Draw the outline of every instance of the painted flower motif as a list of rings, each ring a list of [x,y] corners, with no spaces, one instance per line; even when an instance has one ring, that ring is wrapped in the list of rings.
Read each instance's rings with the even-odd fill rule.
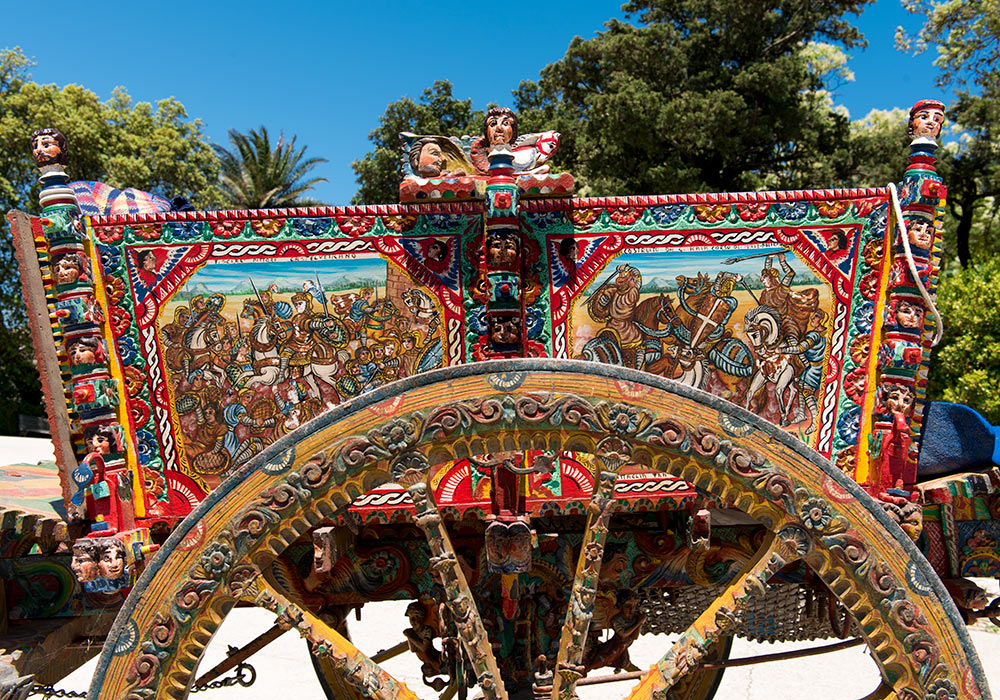
[[[273,219],[251,220],[251,227],[258,236],[265,237],[272,237],[278,234],[284,226],[285,219]]]
[[[862,252],[862,257],[865,263],[869,268],[878,269],[882,260],[884,252],[882,239],[878,238],[870,241],[866,244]]]
[[[236,221],[228,220],[226,221],[219,221],[214,224],[213,229],[214,235],[223,238],[234,238],[242,233],[245,221]]]
[[[824,200],[815,202],[814,205],[819,213],[826,218],[837,218],[844,214],[848,208],[848,202],[841,200]]]
[[[598,218],[601,211],[597,209],[572,210],[569,215],[570,219],[575,226],[582,227],[588,227],[594,223]]]
[[[831,519],[830,511],[827,502],[819,498],[810,498],[803,503],[800,512],[804,526],[810,529],[817,530],[822,530],[830,523]]]
[[[116,271],[120,265],[122,257],[120,250],[116,247],[101,243],[97,243],[101,267],[104,272],[108,273]]]
[[[400,233],[408,231],[414,228],[417,221],[417,217],[413,215],[402,215],[398,216],[389,216],[383,217],[383,222],[388,229],[395,232]]]
[[[118,345],[119,354],[124,365],[132,365],[138,354],[138,347],[136,341],[131,337],[125,337],[119,340]]]
[[[114,276],[108,276],[106,286],[106,291],[109,303],[113,306],[119,305],[125,296],[125,283],[122,278]]]
[[[148,421],[150,414],[150,409],[148,404],[143,400],[136,398],[129,402],[129,411],[133,425],[141,429]]]
[[[847,374],[845,378],[845,393],[850,400],[859,406],[863,403],[865,392],[867,385],[867,377],[868,369],[865,365],[861,365]]]
[[[148,224],[144,225],[135,225],[131,227],[133,235],[143,240],[150,241],[158,239],[160,236],[160,227],[155,224]]]
[[[953,683],[947,679],[937,679],[928,686],[925,695],[925,700],[955,700],[957,697],[957,690]]]
[[[166,232],[173,238],[179,240],[189,240],[198,237],[202,232],[203,226],[203,222],[173,222],[166,225]]]
[[[870,227],[871,231],[875,233],[876,237],[881,238],[887,228],[888,222],[888,204],[886,203],[875,209],[869,217]]]
[[[355,236],[363,234],[367,232],[374,226],[375,218],[368,216],[357,216],[355,217],[337,217],[336,221],[342,232],[351,235]]]
[[[132,366],[129,366],[124,368],[124,379],[126,391],[129,397],[134,399],[139,395],[145,383],[145,376],[142,371]]]
[[[544,212],[535,212],[527,215],[528,221],[532,227],[542,229],[557,225],[564,223],[565,219],[563,212],[553,211],[546,211]]]
[[[609,210],[609,216],[614,222],[620,225],[630,225],[636,222],[642,215],[643,209],[635,207],[620,207]]]
[[[871,212],[880,202],[880,198],[868,198],[864,199],[859,199],[854,201],[856,214],[860,217],[864,217],[871,213]]]
[[[201,566],[209,577],[216,580],[220,579],[228,572],[232,565],[233,554],[230,547],[223,543],[215,542],[210,545],[202,555],[200,561]]]
[[[874,300],[878,292],[879,284],[878,274],[873,271],[864,276],[859,283],[859,291],[867,300]]]
[[[836,465],[844,474],[853,475],[855,471],[857,459],[856,448],[852,447],[842,450],[837,456]]]
[[[330,229],[331,225],[331,220],[327,218],[293,218],[288,220],[292,229],[296,234],[309,237],[325,235]]]
[[[746,221],[759,221],[766,217],[771,205],[771,202],[750,202],[746,203],[741,203],[736,205],[738,214],[741,220]]]
[[[493,202],[493,206],[495,209],[504,210],[510,209],[512,205],[512,197],[510,192],[499,192],[494,195]]]
[[[859,335],[852,341],[849,352],[852,360],[856,365],[861,366],[866,364],[869,356],[871,341],[870,335]]]
[[[463,218],[459,215],[439,213],[425,215],[425,219],[429,227],[436,229],[451,229],[461,224]]]
[[[638,411],[635,407],[620,403],[612,405],[608,410],[606,419],[607,427],[613,432],[622,435],[633,435],[639,428],[639,420]]]
[[[732,210],[732,205],[718,203],[714,204],[696,205],[693,207],[696,218],[700,221],[708,223],[716,223],[725,219]]]
[[[774,204],[776,212],[782,219],[791,220],[797,220],[803,218],[807,215],[809,208],[808,202],[795,201],[793,202],[778,202]]]
[[[870,333],[874,319],[875,307],[872,302],[867,300],[858,307],[854,320],[854,324],[859,333]]]
[[[857,406],[853,406],[843,413],[838,422],[837,429],[838,435],[844,443],[852,446],[857,444],[861,418],[861,409]]]
[[[99,226],[94,229],[99,240],[108,243],[118,242],[122,240],[124,232],[124,226],[119,225],[117,226]]]
[[[526,334],[529,339],[537,339],[541,334],[544,329],[544,322],[541,310],[535,307],[529,307],[526,311],[525,322]]]
[[[649,208],[650,213],[656,222],[663,225],[670,224],[679,219],[687,211],[687,205],[683,204],[669,204]]]
[[[151,460],[156,454],[158,447],[158,443],[154,434],[151,430],[146,429],[136,430],[136,439],[137,443],[136,450],[140,464],[149,464]]]
[[[386,449],[392,452],[396,452],[408,449],[414,437],[415,430],[413,426],[410,422],[398,419],[394,419],[380,430],[380,436],[385,445]]]
[[[116,338],[122,336],[131,324],[132,318],[131,314],[120,306],[116,306],[111,309],[111,316],[110,320],[113,333]]]

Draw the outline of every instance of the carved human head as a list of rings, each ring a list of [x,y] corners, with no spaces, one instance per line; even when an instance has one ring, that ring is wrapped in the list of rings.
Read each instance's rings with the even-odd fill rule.
[[[913,388],[904,384],[888,383],[882,384],[882,389],[885,405],[891,413],[896,414],[909,415],[912,411],[914,405],[915,395]]]
[[[936,140],[940,133],[944,120],[944,104],[936,100],[920,100],[911,108],[908,125],[908,134],[912,137],[926,137]]]
[[[121,576],[125,573],[126,560],[126,553],[124,543],[119,540],[109,538],[102,543],[100,554],[99,568],[103,577],[110,579],[115,579]]]
[[[42,128],[33,132],[31,136],[31,144],[32,156],[38,167],[56,164],[69,165],[69,153],[66,138],[61,132],[53,128]]]
[[[104,355],[101,345],[101,340],[96,336],[86,336],[73,339],[69,343],[67,349],[71,366],[75,366],[95,364],[103,361]]]
[[[444,171],[446,162],[443,150],[437,138],[433,137],[423,137],[415,141],[410,148],[408,156],[411,167],[414,173],[422,177],[438,177]]]
[[[68,253],[57,257],[53,262],[53,271],[56,284],[59,285],[72,284],[78,281],[83,272],[83,266],[80,257],[75,253]]]
[[[517,116],[511,109],[503,107],[491,107],[487,112],[484,119],[484,137],[489,146],[494,146],[514,143],[518,136]]]
[[[910,329],[919,329],[923,328],[926,312],[924,305],[919,300],[901,299],[896,304],[895,312],[896,322],[899,327]]]
[[[82,583],[95,580],[100,574],[98,560],[99,556],[97,544],[92,540],[82,539],[76,541],[72,547],[72,554],[71,569],[77,580]]]

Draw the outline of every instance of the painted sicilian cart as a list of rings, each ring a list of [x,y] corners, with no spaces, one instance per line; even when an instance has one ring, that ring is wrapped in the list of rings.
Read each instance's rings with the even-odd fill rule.
[[[909,163],[898,188],[573,198],[573,176],[548,170],[558,133],[519,135],[513,112],[491,109],[479,138],[403,134],[401,205],[215,212],[177,211],[151,195],[68,181],[63,135],[43,128],[32,137],[43,185],[40,216],[12,213],[65,506],[65,517],[10,513],[4,523],[7,635],[10,697],[30,691],[32,673],[52,679],[53,638],[106,637],[90,698],[179,698],[226,672],[292,626],[309,639],[314,666],[331,698],[413,696],[377,663],[402,648],[417,654],[426,685],[442,696],[574,698],[578,684],[637,679],[631,697],[708,699],[714,694],[734,636],[770,641],[835,639],[819,650],[866,643],[881,672],[872,698],[982,698],[989,692],[963,625],[996,611],[966,576],[1000,576],[1000,505],[992,429],[967,408],[926,402],[927,358],[942,329],[934,306],[944,189],[933,165],[944,105],[924,100],[911,111]],[[408,599],[406,637],[388,652],[369,656],[351,644],[345,618],[365,602]],[[215,669],[198,668],[201,654],[221,620],[236,605],[258,605],[276,613],[276,627]],[[635,668],[628,649],[640,634],[665,634],[662,660],[647,671]]]

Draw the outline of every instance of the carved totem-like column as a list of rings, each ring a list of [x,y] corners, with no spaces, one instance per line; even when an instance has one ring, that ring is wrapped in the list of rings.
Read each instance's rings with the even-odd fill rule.
[[[910,111],[908,131],[912,139],[908,164],[899,191],[905,234],[901,226],[891,232],[891,248],[885,255],[891,255],[884,329],[878,357],[878,395],[869,450],[874,468],[867,488],[873,495],[893,499],[908,498],[908,489],[916,480],[917,451],[914,440],[920,431],[927,380],[927,366],[932,346],[937,342],[937,325],[932,312],[938,279],[943,209],[946,191],[936,170],[937,139],[944,121],[944,104],[934,100],[920,100]]]

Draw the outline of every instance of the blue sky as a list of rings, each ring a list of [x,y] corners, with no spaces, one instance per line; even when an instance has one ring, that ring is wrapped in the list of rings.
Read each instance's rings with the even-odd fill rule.
[[[235,289],[249,288],[250,278],[260,291],[273,283],[282,288],[289,286],[299,287],[307,280],[315,280],[317,276],[324,287],[336,281],[384,279],[386,275],[386,262],[378,257],[362,258],[334,258],[309,261],[298,260],[282,262],[273,261],[264,262],[219,263],[206,265],[188,280],[185,287],[191,289],[202,286],[210,292],[230,292]]]
[[[442,1],[423,3],[372,0],[368,2],[227,2],[179,0],[154,6],[53,2],[43,12],[35,3],[6,2],[0,27],[0,48],[19,46],[38,64],[31,71],[38,83],[81,84],[106,99],[116,85],[125,86],[136,101],[153,101],[172,96],[183,102],[190,116],[202,118],[206,135],[214,142],[227,143],[227,129],[247,130],[265,124],[271,132],[297,136],[310,155],[329,159],[316,172],[329,180],[316,188],[315,197],[332,204],[347,204],[357,187],[349,164],[370,149],[367,137],[388,103],[407,94],[415,98],[438,78],[452,80],[457,98],[472,98],[477,108],[492,102],[512,104],[511,91],[521,80],[537,78],[540,69],[563,56],[573,36],[592,37],[609,17],[621,16],[618,0],[553,1],[528,5]],[[867,51],[854,50],[850,64],[857,80],[840,88],[835,98],[857,119],[873,108],[910,107],[918,98],[949,98],[932,84],[936,74],[930,54],[914,58],[894,51],[893,39],[897,24],[915,30],[920,22],[905,12],[897,0],[879,0],[857,21],[870,42]]]

